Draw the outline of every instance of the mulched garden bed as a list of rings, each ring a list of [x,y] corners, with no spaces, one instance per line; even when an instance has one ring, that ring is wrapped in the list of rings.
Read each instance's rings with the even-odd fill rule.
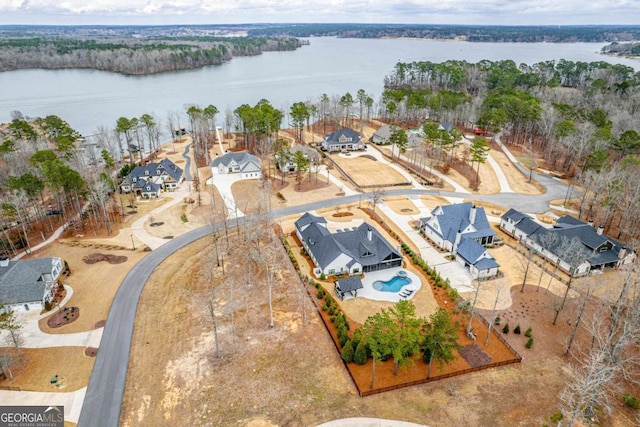
[[[459,353],[467,362],[470,366],[474,368],[479,366],[486,365],[492,362],[492,358],[483,350],[475,342],[474,344],[467,345],[460,349]]]
[[[103,261],[107,262],[110,264],[118,264],[126,262],[129,259],[125,256],[119,256],[115,255],[94,253],[83,257],[83,261],[87,264],[94,264]]]
[[[84,351],[85,356],[92,357],[96,357],[98,349],[93,347],[86,347]]]
[[[52,328],[56,328],[61,327],[74,321],[78,319],[79,315],[79,307],[64,307],[48,318],[47,325]]]

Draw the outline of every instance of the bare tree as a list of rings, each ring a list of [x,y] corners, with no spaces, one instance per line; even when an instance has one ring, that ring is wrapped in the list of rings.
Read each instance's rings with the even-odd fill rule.
[[[0,331],[7,331],[9,335],[7,337],[7,342],[15,347],[18,356],[21,360],[23,357],[21,350],[23,344],[23,340],[20,331],[22,329],[22,325],[18,321],[15,312],[8,308],[7,308],[0,304]]]

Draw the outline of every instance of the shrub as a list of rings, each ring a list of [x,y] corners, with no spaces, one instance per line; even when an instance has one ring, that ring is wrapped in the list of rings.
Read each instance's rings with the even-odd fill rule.
[[[519,334],[521,333],[521,329],[519,323],[514,329],[514,334]]]
[[[331,316],[329,320],[333,323],[335,324],[335,323],[337,319],[337,317],[335,316]]]
[[[496,325],[500,325],[501,321],[501,320],[500,316],[497,316],[494,320],[494,324]]]
[[[353,361],[354,357],[354,351],[353,344],[351,340],[348,340],[345,344],[343,348],[341,356],[343,361],[346,363],[349,363]]]
[[[556,412],[550,417],[550,421],[557,424],[558,423],[564,419],[564,417],[561,412]]]
[[[532,336],[532,328],[530,327],[525,331],[524,335],[529,338],[533,337]]]
[[[330,306],[328,310],[328,314],[332,316],[335,314],[335,308],[332,304],[332,306]]]
[[[345,347],[344,346],[349,339],[348,333],[345,327],[344,326],[340,326],[337,331],[338,340],[341,347]]]
[[[322,306],[321,310],[322,308],[322,311],[327,311],[328,309],[328,307],[326,303]]]
[[[533,347],[534,341],[533,337],[532,337],[528,339],[525,345],[525,347],[529,349]]]
[[[510,333],[509,332],[509,327],[508,323],[502,328],[502,332],[506,334]]]
[[[362,333],[361,329],[356,329],[351,339],[354,348],[354,352],[355,350],[362,339]]]
[[[367,364],[366,363],[368,358],[367,354],[367,350],[365,342],[361,340],[358,344],[355,351],[353,360],[356,364],[361,365]]]
[[[451,288],[449,289],[448,289],[447,293],[450,299],[455,301],[458,297],[458,292],[456,289],[452,288]]]
[[[318,288],[318,291],[316,295],[318,299],[322,299],[324,297],[325,293],[326,292],[322,289]]]
[[[324,272],[322,272],[320,276],[320,280],[326,280],[326,276]]]
[[[635,409],[640,409],[640,399],[639,399],[634,396],[630,395],[626,392],[623,396],[624,403],[630,408]]]
[[[51,306],[51,305],[50,301],[45,301],[44,308],[46,311],[50,311],[52,307]]]

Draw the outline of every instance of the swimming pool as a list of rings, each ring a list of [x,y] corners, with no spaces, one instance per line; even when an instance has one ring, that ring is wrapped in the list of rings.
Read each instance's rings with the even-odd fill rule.
[[[401,290],[405,286],[413,282],[403,271],[404,275],[399,274],[386,281],[377,281],[373,282],[372,287],[376,290],[384,292],[397,292]]]

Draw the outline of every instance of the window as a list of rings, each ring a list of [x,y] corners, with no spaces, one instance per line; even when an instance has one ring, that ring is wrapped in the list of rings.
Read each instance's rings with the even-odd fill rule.
[[[29,311],[30,309],[29,310],[29,306],[28,304],[24,304],[25,311]]]
[[[335,269],[330,269],[328,272],[329,275],[331,275],[335,274]]]

